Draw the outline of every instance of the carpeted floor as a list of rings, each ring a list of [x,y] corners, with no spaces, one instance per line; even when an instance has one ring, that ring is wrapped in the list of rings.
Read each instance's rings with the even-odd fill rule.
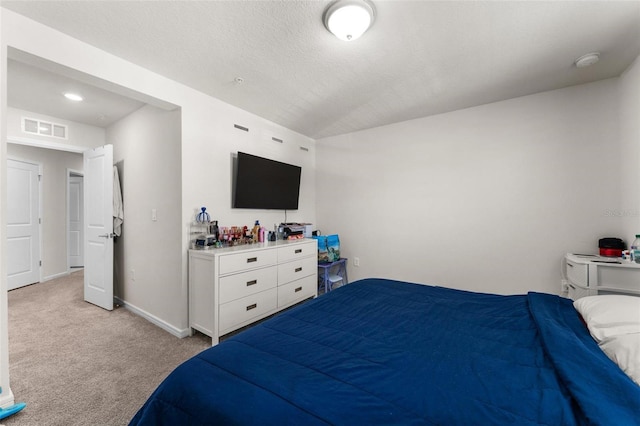
[[[157,385],[180,363],[210,346],[210,339],[202,335],[179,339],[123,308],[109,312],[83,301],[83,271],[77,271],[66,277],[9,291],[9,346],[11,387],[17,402],[26,402],[28,406],[21,412],[0,422],[5,426],[86,425],[126,425]]]

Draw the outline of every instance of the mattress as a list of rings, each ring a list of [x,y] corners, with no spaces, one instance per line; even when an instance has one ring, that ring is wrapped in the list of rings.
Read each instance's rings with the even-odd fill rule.
[[[640,389],[597,347],[569,300],[542,293],[508,296],[477,293],[382,279],[368,279],[352,283],[281,314],[228,339],[183,363],[163,381],[132,420],[130,425],[159,425],[258,424],[262,425],[363,424],[503,424],[534,425],[612,424],[621,425],[639,424]]]

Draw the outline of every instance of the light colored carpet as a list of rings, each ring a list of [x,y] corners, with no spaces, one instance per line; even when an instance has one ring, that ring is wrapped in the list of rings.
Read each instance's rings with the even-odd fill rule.
[[[109,312],[83,301],[83,271],[77,271],[66,277],[9,291],[9,346],[11,387],[17,402],[27,402],[24,411],[1,421],[5,426],[86,425],[126,425],[160,382],[180,363],[210,346],[210,339],[202,335],[179,339],[123,308]]]

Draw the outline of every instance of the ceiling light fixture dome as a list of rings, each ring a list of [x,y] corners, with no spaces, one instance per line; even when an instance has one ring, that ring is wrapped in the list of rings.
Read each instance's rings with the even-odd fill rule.
[[[375,15],[375,10],[373,4],[367,0],[338,0],[327,7],[324,13],[323,21],[326,28],[338,38],[345,41],[352,41],[358,38],[367,31],[374,21]]]
[[[582,68],[587,67],[594,64],[598,62],[599,60],[600,53],[596,52],[592,52],[594,53],[589,53],[582,56],[575,60],[575,64],[577,68]]]
[[[78,102],[83,101],[83,97],[81,95],[69,92],[65,93],[64,94],[65,98],[69,99],[70,100]]]

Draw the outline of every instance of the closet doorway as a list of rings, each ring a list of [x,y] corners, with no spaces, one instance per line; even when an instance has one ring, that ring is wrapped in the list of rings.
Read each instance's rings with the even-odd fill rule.
[[[67,169],[67,198],[68,202],[67,209],[67,245],[68,271],[84,267],[84,177],[82,172],[74,170]]]

